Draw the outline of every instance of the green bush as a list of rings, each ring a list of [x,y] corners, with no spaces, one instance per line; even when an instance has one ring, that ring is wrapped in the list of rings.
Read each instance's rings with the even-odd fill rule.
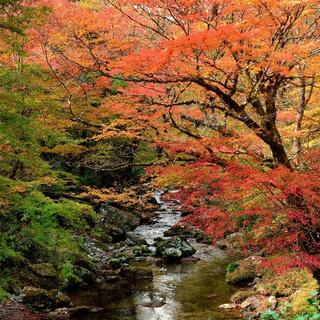
[[[280,306],[275,310],[267,310],[260,315],[260,320],[294,320],[320,320],[320,302],[318,296],[318,291],[311,291],[307,300],[308,305],[304,313],[298,314],[292,314],[292,308],[291,304],[287,304],[284,306]]]

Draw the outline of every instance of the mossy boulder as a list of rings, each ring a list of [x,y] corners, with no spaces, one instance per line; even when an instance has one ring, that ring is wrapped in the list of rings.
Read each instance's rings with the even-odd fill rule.
[[[54,311],[49,313],[49,318],[57,320],[63,320],[72,318],[85,316],[89,314],[90,313],[97,313],[103,311],[103,308],[91,308],[87,306],[76,306],[78,307],[68,308],[59,308]]]
[[[240,303],[242,302],[249,297],[255,295],[256,293],[255,291],[251,290],[240,290],[236,292],[231,296],[231,301],[234,303]]]
[[[28,305],[33,309],[39,311],[49,311],[59,307],[66,307],[70,305],[70,301],[68,297],[60,292],[56,290],[50,290],[50,291],[39,288],[31,287],[25,287],[23,290],[23,302]]]
[[[282,301],[283,305],[289,303],[290,307],[287,311],[289,316],[285,319],[293,319],[297,315],[307,314],[310,309],[310,301],[316,297],[317,291],[319,289],[319,285],[317,281],[313,276],[311,272],[306,269],[292,269],[282,274],[278,274],[274,272],[270,271],[264,274],[263,278],[254,287],[257,293],[266,296],[273,295],[269,297],[269,303],[272,296],[275,301]]]
[[[16,267],[15,278],[15,285],[18,291],[21,287],[27,286],[40,287],[48,290],[57,288],[60,283],[60,279],[59,274],[56,268],[50,263],[39,263],[33,264],[29,262],[23,267]]]
[[[258,269],[261,262],[261,258],[254,256],[252,256],[237,262],[229,264],[227,268],[226,281],[232,284],[245,284],[253,281],[255,278],[260,276]]]
[[[140,235],[133,232],[127,232],[126,235],[126,239],[125,244],[129,246],[146,246],[148,245],[145,239]]]
[[[106,229],[106,232],[111,236],[114,243],[121,241],[125,241],[127,236],[127,232],[135,229],[140,223],[140,219],[134,214],[130,212],[118,209],[118,208],[105,204],[101,206],[102,221]]]
[[[156,239],[156,255],[157,255],[171,262],[176,262],[180,260],[182,259],[180,258],[188,257],[194,254],[196,251],[192,245],[186,240],[180,237],[175,237],[168,239],[164,239],[160,238]]]
[[[179,261],[182,257],[182,251],[180,249],[171,247],[163,250],[161,255],[162,255],[163,258],[168,261]]]
[[[314,279],[312,273],[305,269],[294,269],[279,275],[274,273],[266,275],[259,282],[255,287],[258,292],[265,295],[273,295],[277,297],[288,297],[293,294],[300,290],[305,288],[310,291],[318,289],[318,285],[316,279]]]
[[[53,279],[58,277],[58,273],[57,271],[51,263],[41,263],[37,264],[33,264],[29,265],[29,267],[33,273],[34,273],[38,276],[48,278],[53,278]]]
[[[122,276],[127,279],[131,281],[142,280],[152,279],[153,277],[153,271],[151,267],[150,266],[142,265],[134,265],[130,266],[125,266],[121,269],[120,274]]]
[[[105,204],[101,207],[101,213],[103,217],[103,220],[104,224],[108,225],[112,225],[122,229],[123,230],[127,232],[132,230],[138,226],[140,222],[139,217],[132,213],[127,211],[121,210],[115,207]]]
[[[153,253],[148,246],[144,245],[139,245],[141,246],[137,246],[133,247],[133,252],[134,256],[138,257],[142,257],[153,256]]]

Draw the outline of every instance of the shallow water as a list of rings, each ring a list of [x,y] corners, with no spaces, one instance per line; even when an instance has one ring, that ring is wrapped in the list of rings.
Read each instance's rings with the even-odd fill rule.
[[[225,269],[230,259],[220,249],[191,241],[198,251],[195,256],[202,259],[197,262],[190,262],[174,265],[154,265],[154,279],[139,283],[132,286],[122,282],[114,284],[114,288],[105,290],[97,289],[87,290],[73,297],[73,302],[77,305],[90,305],[104,308],[103,312],[75,318],[79,320],[206,320],[231,320],[242,319],[238,313],[226,312],[219,309],[219,305],[227,303],[235,288],[225,283]],[[179,221],[178,205],[173,203],[165,203],[160,200],[161,193],[157,193],[157,198],[162,208],[155,224],[139,226],[135,231],[144,236],[151,247],[155,238],[160,236],[173,225]]]

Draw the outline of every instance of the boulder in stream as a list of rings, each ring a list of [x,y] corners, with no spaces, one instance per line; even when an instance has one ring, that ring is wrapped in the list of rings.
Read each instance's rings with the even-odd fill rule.
[[[135,246],[144,246],[148,245],[146,241],[143,236],[140,235],[133,232],[127,232],[126,235],[126,239],[125,243],[126,245],[134,247]]]
[[[194,254],[196,251],[192,245],[186,240],[182,238],[178,237],[172,237],[174,238],[167,239],[163,239],[161,238],[155,239],[156,243],[155,242],[156,248],[156,254],[161,257],[170,262],[176,262],[180,261],[183,257],[188,257]]]
[[[153,272],[151,267],[150,266],[138,265],[133,265],[129,266],[125,266],[121,269],[120,274],[120,275],[124,277],[130,281],[143,280],[152,279],[153,277]]]
[[[102,221],[106,228],[107,233],[111,235],[113,242],[117,242],[125,240],[127,236],[127,232],[135,229],[140,223],[140,219],[134,214],[130,212],[118,209],[118,208],[105,204],[101,206]]]
[[[22,301],[33,309],[39,311],[49,311],[58,307],[66,307],[70,305],[70,300],[67,296],[56,290],[51,290],[49,291],[41,288],[31,287],[25,287],[23,290],[23,299]]]

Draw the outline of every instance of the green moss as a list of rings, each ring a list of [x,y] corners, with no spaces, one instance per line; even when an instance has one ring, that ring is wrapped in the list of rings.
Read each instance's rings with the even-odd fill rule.
[[[28,261],[28,263],[44,264],[50,264],[58,271],[57,278],[59,279],[61,287],[68,287],[70,284],[75,285],[82,281],[75,271],[77,263],[90,265],[90,260],[86,253],[81,234],[90,233],[98,221],[97,215],[89,205],[83,204],[68,200],[55,201],[43,195],[40,191],[35,190],[24,194],[14,194],[14,207],[3,216],[7,219],[5,224],[1,226],[0,245],[0,266],[12,266],[16,268],[24,261]]]
[[[267,295],[272,295],[280,297],[287,297],[297,292],[302,289],[306,289],[308,292],[314,290],[318,289],[317,281],[315,280],[310,272],[304,269],[293,269],[281,275],[275,274],[270,274],[263,277],[261,281],[257,284],[256,288],[258,292]]]
[[[2,302],[6,300],[9,296],[8,292],[2,288],[0,286],[0,302]]]
[[[235,263],[230,264],[227,268],[226,280],[231,283],[234,284],[239,284],[249,282],[253,280],[254,280],[254,278],[258,276],[257,267],[259,264],[259,258],[253,256],[242,260]]]
[[[229,263],[226,269],[228,273],[229,272],[231,273],[233,272],[239,267],[239,263],[235,262],[231,262],[230,265]]]

